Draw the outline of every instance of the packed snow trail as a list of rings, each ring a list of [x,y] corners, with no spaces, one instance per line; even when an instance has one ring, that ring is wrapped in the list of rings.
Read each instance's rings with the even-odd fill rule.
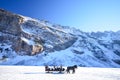
[[[88,68],[78,67],[78,69],[76,69],[76,73],[74,74],[66,74],[68,73],[61,74],[45,73],[44,68],[45,67],[37,66],[0,66],[0,80],[120,80],[120,68]]]

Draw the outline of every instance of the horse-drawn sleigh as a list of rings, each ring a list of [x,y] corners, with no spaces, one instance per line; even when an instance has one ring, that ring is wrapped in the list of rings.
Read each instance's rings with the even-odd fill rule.
[[[55,73],[53,72],[62,73],[66,73],[64,72],[70,73],[71,69],[73,74],[74,72],[75,74],[75,70],[77,67],[77,65],[73,65],[75,66],[68,66],[67,69],[63,68],[62,66],[58,67],[59,66],[55,67],[57,66],[53,66],[53,68],[46,66],[45,65],[45,69],[46,73]]]
[[[46,66],[45,65],[45,69],[46,73],[58,72],[61,73],[65,71],[65,68],[62,68],[62,66],[58,67],[54,66],[53,68]]]

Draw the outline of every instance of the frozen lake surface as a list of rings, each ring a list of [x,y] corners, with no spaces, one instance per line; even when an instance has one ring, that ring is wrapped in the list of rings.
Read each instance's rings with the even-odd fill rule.
[[[0,66],[0,80],[120,80],[120,68],[90,68],[82,67],[78,67],[78,69],[76,69],[76,73],[74,74],[66,74],[68,73],[60,74],[46,73],[45,74],[44,67],[40,66]]]

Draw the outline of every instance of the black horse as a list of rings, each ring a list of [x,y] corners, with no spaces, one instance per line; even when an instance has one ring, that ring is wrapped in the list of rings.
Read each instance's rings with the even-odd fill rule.
[[[75,66],[68,66],[66,70],[67,74],[68,72],[69,74],[71,69],[73,74],[74,72],[75,74],[75,70],[77,67],[77,65],[73,65]]]

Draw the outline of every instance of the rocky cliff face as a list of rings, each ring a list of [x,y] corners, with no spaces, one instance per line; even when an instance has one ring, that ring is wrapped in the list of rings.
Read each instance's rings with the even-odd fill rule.
[[[21,31],[20,24],[22,23],[23,19],[23,18],[18,15],[8,12],[4,10],[0,9],[0,31],[3,32],[9,33],[13,35],[20,35]]]
[[[0,32],[1,34],[0,38],[1,42],[7,44],[12,45],[11,48],[16,52],[21,55],[34,55],[42,52],[43,50],[47,52],[52,52],[57,50],[57,51],[65,49],[69,47],[75,42],[77,38],[72,35],[66,33],[61,31],[48,26],[41,22],[37,20],[32,19],[27,17],[25,17],[6,11],[2,9],[0,9]]]
[[[7,44],[11,45],[11,48],[19,54],[22,55],[26,54],[29,55],[33,55],[39,52],[42,52],[43,50],[43,46],[40,44],[36,44],[32,45],[28,44],[25,40],[27,38],[32,38],[32,36],[26,33],[22,30],[22,25],[24,22],[24,18],[16,14],[14,14],[10,12],[0,9],[0,34],[1,32],[0,40],[2,44]]]
[[[93,67],[120,67],[120,32],[108,32],[93,32],[91,33],[83,32],[77,29],[68,27],[69,26],[64,26],[53,24],[47,21],[42,21],[34,19],[20,15],[14,14],[10,12],[0,9],[0,64],[11,65],[11,64],[16,65],[64,65],[68,66],[69,65],[75,65]]]

